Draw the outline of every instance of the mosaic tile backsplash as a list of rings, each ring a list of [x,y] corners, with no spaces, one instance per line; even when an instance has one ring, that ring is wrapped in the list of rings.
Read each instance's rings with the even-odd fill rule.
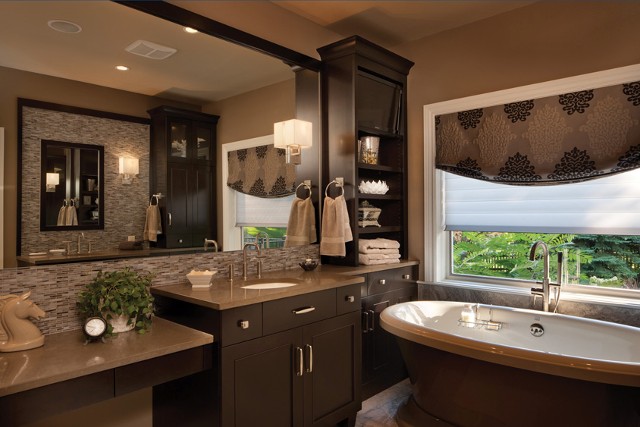
[[[0,270],[0,295],[19,295],[27,291],[32,290],[31,299],[46,313],[46,317],[34,322],[45,335],[80,329],[81,321],[75,306],[77,295],[100,271],[112,271],[129,267],[139,272],[156,274],[151,286],[159,286],[183,282],[187,282],[186,275],[193,269],[215,269],[225,273],[227,264],[232,262],[236,265],[235,275],[242,275],[242,250],[230,252],[210,252],[141,258],[61,264],[46,266]],[[297,264],[305,259],[310,258],[319,262],[319,245],[310,245],[300,247],[264,250],[263,271],[274,271],[289,268],[299,268]],[[249,264],[249,274],[256,275],[256,262]]]

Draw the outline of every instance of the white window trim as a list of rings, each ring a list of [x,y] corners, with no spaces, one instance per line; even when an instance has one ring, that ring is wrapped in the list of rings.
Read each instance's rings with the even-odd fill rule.
[[[222,248],[226,251],[242,249],[242,231],[241,227],[236,227],[236,192],[227,185],[228,173],[228,153],[232,151],[266,145],[273,145],[273,134],[259,137],[223,144],[221,148],[222,153],[221,158],[221,178],[219,187],[219,191],[222,197],[222,205],[224,208],[222,211]]]
[[[531,283],[519,282],[514,286],[514,281],[477,279],[467,276],[451,276],[449,267],[451,263],[448,238],[448,232],[444,231],[442,215],[443,195],[441,191],[442,185],[442,173],[435,168],[435,116],[501,104],[557,95],[574,91],[603,87],[640,79],[640,64],[592,73],[462,98],[427,105],[423,106],[424,128],[424,177],[425,187],[424,200],[425,246],[424,253],[425,281],[444,285],[470,287],[509,293],[528,294]],[[616,292],[605,289],[574,289],[563,292],[564,298],[569,300],[626,306],[632,305],[640,308],[640,299],[628,295],[620,296],[620,291]]]

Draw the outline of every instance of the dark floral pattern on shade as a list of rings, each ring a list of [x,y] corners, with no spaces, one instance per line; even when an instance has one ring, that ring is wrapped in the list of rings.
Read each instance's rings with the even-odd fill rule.
[[[243,190],[243,186],[244,184],[242,180],[239,180],[227,185],[229,186],[229,187],[237,191],[242,192]]]
[[[483,109],[473,109],[475,110],[470,110],[459,112],[457,116],[460,123],[464,128],[466,130],[470,128],[475,128],[480,123],[480,119],[483,114]]]
[[[518,152],[514,156],[509,157],[504,167],[501,167],[498,176],[493,179],[497,181],[514,182],[530,182],[542,180],[542,177],[535,173],[535,167],[531,163],[527,156],[528,155],[522,155]]]
[[[635,106],[640,106],[640,81],[635,81],[637,82],[632,82],[627,84],[623,84],[623,93],[628,96],[627,100]]]
[[[555,180],[578,180],[603,174],[603,172],[596,170],[594,161],[592,161],[586,150],[579,150],[576,146],[569,152],[566,151],[559,164],[556,164],[554,172],[548,175],[549,178]]]
[[[524,101],[505,104],[504,107],[504,111],[513,124],[519,121],[526,121],[527,117],[531,115],[530,111],[534,108],[534,100],[528,100]]]
[[[266,154],[269,147],[267,146],[259,146],[255,148],[257,158],[261,159],[265,158]]]
[[[264,183],[262,179],[257,179],[254,183],[252,187],[250,189],[249,194],[255,196],[259,197],[263,197],[267,196],[267,193],[264,187]]]
[[[241,162],[245,161],[245,158],[246,160],[248,154],[248,150],[246,149],[241,149],[236,151],[238,159]]]
[[[616,167],[611,170],[617,171],[636,168],[640,167],[640,144],[630,147],[629,149],[624,155],[620,157]]]
[[[287,193],[291,191],[295,191],[295,187],[293,188],[287,188],[286,181],[285,177],[281,176],[279,176],[276,180],[269,193],[269,196],[275,197],[280,196]]]
[[[559,103],[563,106],[563,110],[567,112],[568,115],[571,115],[577,112],[583,114],[590,105],[589,102],[594,98],[593,90],[585,90],[583,91],[575,92],[559,95]]]
[[[286,156],[286,151],[285,149],[277,148],[276,151],[278,156],[281,157]]]
[[[455,174],[466,177],[484,180],[488,179],[483,173],[476,160],[468,158],[453,166],[449,166],[442,169]]]
[[[441,121],[441,116],[439,115],[437,116],[435,116],[435,125],[436,129],[438,129],[440,125]]]

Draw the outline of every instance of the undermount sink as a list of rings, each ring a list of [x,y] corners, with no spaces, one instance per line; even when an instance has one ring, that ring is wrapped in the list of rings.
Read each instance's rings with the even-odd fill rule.
[[[241,288],[246,289],[262,290],[267,289],[274,289],[285,288],[295,286],[299,283],[287,281],[274,281],[272,282],[265,282],[257,283],[241,286]]]

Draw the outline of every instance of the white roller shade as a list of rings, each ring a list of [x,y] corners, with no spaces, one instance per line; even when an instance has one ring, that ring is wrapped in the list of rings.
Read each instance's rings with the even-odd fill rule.
[[[467,178],[444,172],[445,230],[558,233],[640,235],[640,168],[599,179],[578,183],[552,186],[530,187],[504,185]]]
[[[253,196],[238,192],[236,192],[236,226],[277,227],[286,227],[288,222],[292,202],[296,196],[294,194],[289,196],[276,198],[262,198]]]

